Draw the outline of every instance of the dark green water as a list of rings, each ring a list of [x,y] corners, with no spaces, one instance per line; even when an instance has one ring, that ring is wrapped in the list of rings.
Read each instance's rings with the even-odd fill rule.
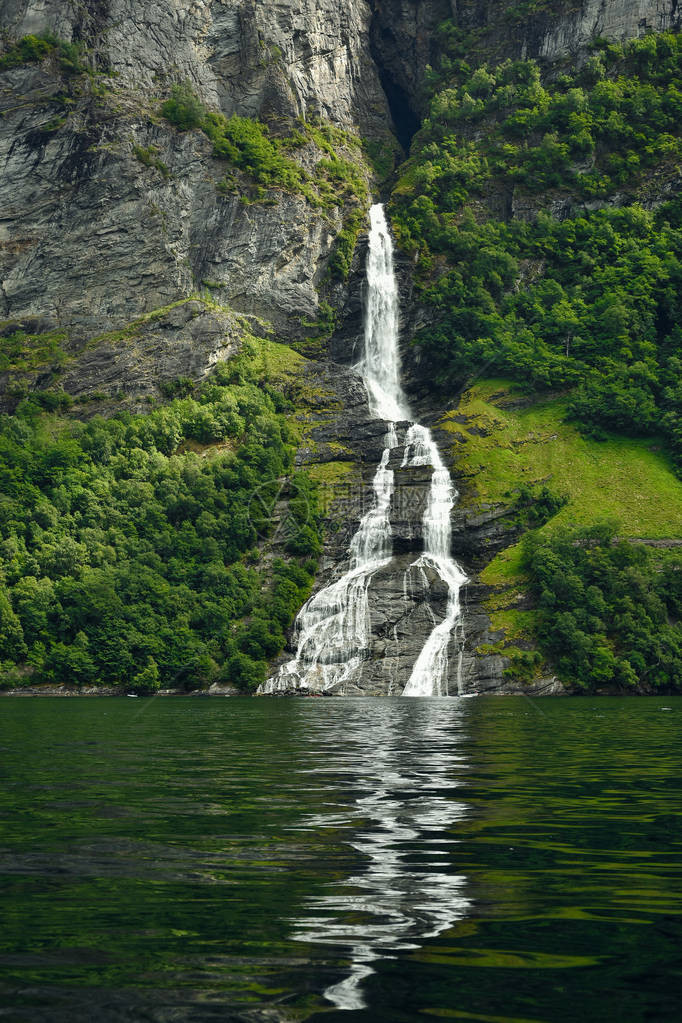
[[[1,829],[0,1021],[130,1021],[329,1020],[385,1021],[434,1020],[524,1021],[678,1019],[682,977],[682,786],[681,699],[530,700],[510,699],[397,700],[5,699],[0,701]]]

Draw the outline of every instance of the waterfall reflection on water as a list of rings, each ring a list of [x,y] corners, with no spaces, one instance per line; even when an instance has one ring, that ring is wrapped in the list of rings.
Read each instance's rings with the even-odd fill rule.
[[[383,702],[371,709],[360,700],[346,720],[328,717],[315,719],[319,744],[330,750],[329,759],[301,772],[308,787],[335,774],[344,778],[344,787],[351,792],[350,803],[308,816],[295,830],[348,832],[347,843],[365,862],[360,872],[328,886],[326,892],[308,899],[309,914],[292,921],[294,940],[334,949],[333,960],[348,958],[348,976],[326,988],[325,997],[340,1009],[354,1010],[366,1007],[361,983],[374,972],[372,964],[418,948],[424,940],[438,936],[467,914],[471,903],[464,894],[465,877],[452,871],[450,857],[457,840],[449,828],[466,817],[469,808],[456,797],[461,784],[457,777],[466,766],[461,748],[466,740],[462,704],[453,700],[444,716],[442,703],[425,700],[408,712],[404,704]]]

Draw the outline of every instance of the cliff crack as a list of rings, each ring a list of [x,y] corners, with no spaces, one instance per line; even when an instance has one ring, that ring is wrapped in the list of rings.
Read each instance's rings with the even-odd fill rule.
[[[4,282],[0,282],[0,294],[1,294],[4,307],[3,313],[6,318],[9,318],[10,312],[10,304],[9,299],[5,290]]]
[[[322,58],[341,52],[345,52],[347,48],[346,44],[342,44],[329,49],[313,52],[308,55],[303,55],[290,62],[286,62],[286,67],[292,67],[298,64],[306,64],[318,59]]]

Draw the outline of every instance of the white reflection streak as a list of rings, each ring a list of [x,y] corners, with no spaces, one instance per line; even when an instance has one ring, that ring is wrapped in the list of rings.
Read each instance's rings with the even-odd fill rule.
[[[331,761],[324,773],[348,772],[348,780],[363,793],[345,810],[309,816],[303,825],[304,829],[347,828],[353,832],[348,844],[368,861],[364,872],[334,884],[332,894],[310,897],[309,907],[315,914],[295,919],[293,939],[336,948],[349,958],[350,976],[324,990],[325,997],[339,1009],[354,1010],[365,1008],[361,983],[374,972],[371,964],[419,947],[424,939],[436,937],[466,915],[470,902],[461,894],[466,878],[443,870],[455,840],[446,829],[465,816],[466,806],[441,793],[457,787],[450,770],[462,760],[457,754],[455,726],[460,718],[449,714],[443,722],[442,709],[424,701],[419,719],[410,718],[406,744],[393,726],[407,722],[403,715],[389,715],[389,720],[365,722],[367,744],[357,757]],[[358,738],[350,721],[347,734],[338,740],[345,744]],[[327,736],[330,746],[337,748],[334,733]],[[438,795],[425,794],[436,789]]]

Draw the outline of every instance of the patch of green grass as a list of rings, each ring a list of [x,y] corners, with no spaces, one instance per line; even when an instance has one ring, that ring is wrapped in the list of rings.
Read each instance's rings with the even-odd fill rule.
[[[156,320],[160,319],[174,309],[191,302],[199,302],[207,308],[217,311],[228,311],[223,307],[209,300],[194,295],[187,297],[146,313],[127,324],[118,330],[106,332],[95,337],[88,343],[88,348],[104,343],[115,344],[129,340],[139,336],[144,326]]]
[[[516,645],[523,642],[532,643],[533,639],[535,622],[537,618],[537,612],[532,610],[518,610],[514,608],[504,607],[496,608],[493,605],[490,609],[494,616],[494,630],[505,630],[505,643]],[[496,599],[492,598],[490,603],[494,605]],[[509,599],[507,594],[507,604]]]
[[[315,480],[318,484],[332,488],[341,481],[345,481],[349,476],[354,474],[357,470],[356,464],[351,461],[331,461],[333,462],[318,463],[310,466],[307,471],[311,478]]]
[[[307,467],[306,471],[310,478],[317,484],[319,505],[322,514],[326,514],[335,500],[342,496],[344,487],[349,486],[358,476],[358,467],[353,461],[335,461],[315,464]]]
[[[133,147],[133,153],[137,160],[145,166],[157,170],[166,181],[170,176],[170,171],[166,164],[159,158],[159,148],[153,145],[147,148],[135,144]]]
[[[0,338],[0,372],[30,372],[45,366],[62,366],[68,357],[61,346],[68,337],[64,331],[53,331],[37,335],[31,335],[19,330],[7,336]]]
[[[484,381],[467,391],[456,413],[448,413],[440,425],[468,439],[455,445],[455,456],[463,471],[472,478],[475,503],[510,504],[520,484],[543,485],[568,499],[566,504],[540,531],[546,536],[563,526],[589,526],[605,520],[615,521],[620,538],[664,539],[682,536],[682,482],[673,475],[671,464],[654,441],[609,436],[604,442],[585,438],[565,418],[566,403],[560,400],[541,402],[517,409],[509,406],[520,399],[514,386],[504,381]],[[520,566],[520,548],[516,546],[498,555],[485,570],[481,578],[491,584],[510,584],[523,578]],[[466,415],[467,423],[454,422],[454,415]]]
[[[265,338],[257,338],[257,353],[253,357],[253,364],[257,371],[262,373],[273,384],[283,388],[300,375],[305,361],[303,357],[288,346]]]

